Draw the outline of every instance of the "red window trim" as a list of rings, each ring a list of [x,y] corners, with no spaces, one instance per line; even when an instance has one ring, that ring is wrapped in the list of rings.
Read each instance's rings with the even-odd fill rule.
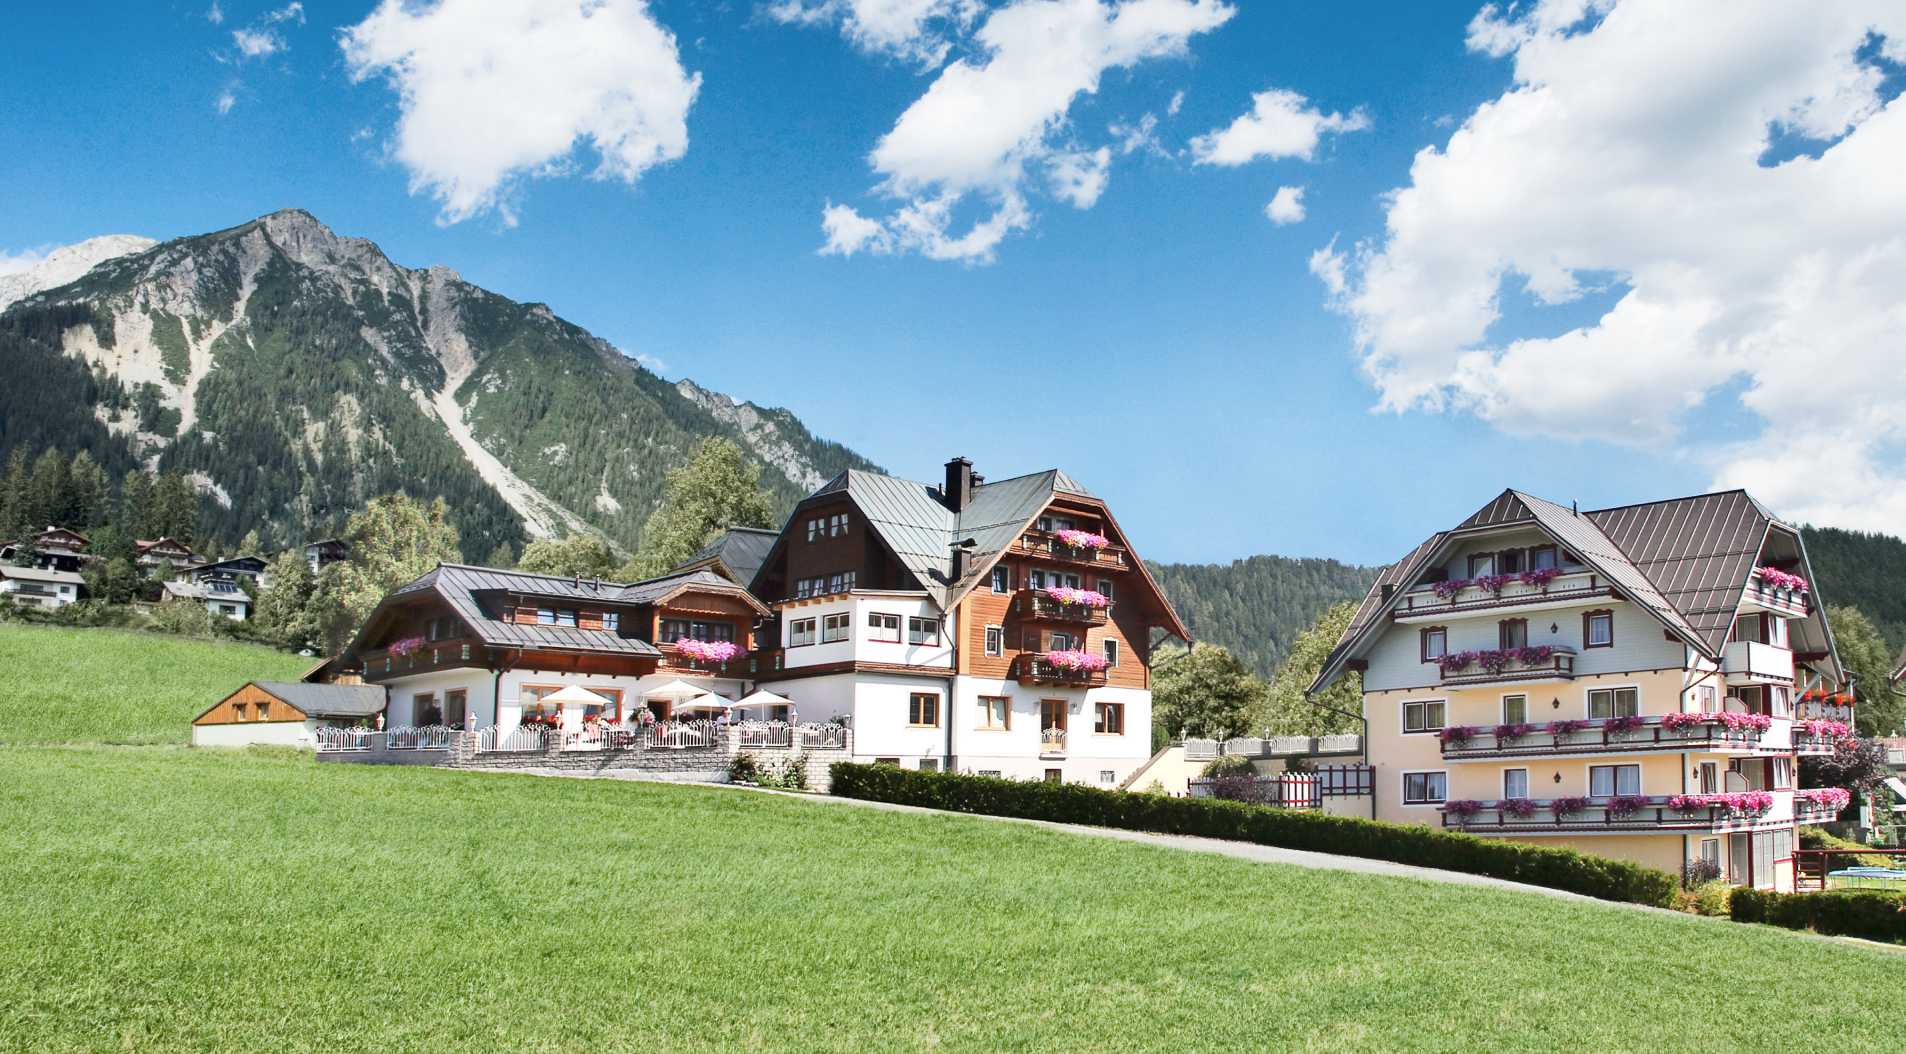
[[[1507,648],[1511,646],[1506,643],[1506,627],[1511,624],[1522,624],[1522,631],[1523,647],[1528,644],[1528,621],[1525,617],[1500,620],[1498,626],[1498,648]]]
[[[1584,649],[1593,648],[1613,647],[1614,643],[1613,620],[1613,609],[1598,609],[1583,612],[1582,635]],[[1598,616],[1608,616],[1610,628],[1608,643],[1598,644],[1591,643],[1590,628],[1592,619]]]
[[[1419,649],[1420,661],[1426,663],[1432,661],[1427,651],[1427,637],[1432,632],[1442,632],[1444,636],[1444,642],[1445,654],[1448,649],[1448,628],[1444,626],[1428,626],[1422,628],[1419,633]]]

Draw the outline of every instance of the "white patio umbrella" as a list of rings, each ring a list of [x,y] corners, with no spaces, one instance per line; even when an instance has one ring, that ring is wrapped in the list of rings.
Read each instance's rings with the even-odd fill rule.
[[[547,703],[610,706],[614,705],[614,701],[580,686],[571,685],[549,695],[542,697],[542,702]]]
[[[653,689],[644,690],[641,694],[646,698],[661,698],[676,700],[702,695],[710,693],[707,688],[694,685],[679,679],[676,679]]]
[[[760,709],[764,710],[776,706],[792,706],[792,700],[766,690],[758,690],[732,705],[734,710],[751,710]]]
[[[725,697],[712,693],[704,692],[702,695],[677,703],[675,708],[677,712],[706,710],[711,711],[725,711],[731,709],[734,705]]]

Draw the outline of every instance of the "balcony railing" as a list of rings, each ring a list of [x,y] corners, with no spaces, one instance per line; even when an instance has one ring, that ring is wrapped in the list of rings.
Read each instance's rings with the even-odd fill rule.
[[[1447,686],[1467,686],[1524,681],[1572,680],[1575,651],[1565,647],[1548,647],[1546,655],[1537,655],[1542,649],[1506,649],[1501,651],[1474,653],[1477,657],[1458,669],[1446,662],[1439,669],[1440,684]]]
[[[487,651],[479,638],[452,638],[428,642],[404,654],[385,649],[366,652],[364,656],[364,671],[366,679],[373,682],[417,671],[480,664],[487,661]]]
[[[1829,756],[1835,753],[1839,737],[1828,733],[1812,733],[1804,731],[1796,723],[1792,735],[1792,745],[1796,755],[1809,756]]]
[[[1809,594],[1805,591],[1773,587],[1763,582],[1757,568],[1750,578],[1742,600],[1749,610],[1759,609],[1786,616],[1804,618],[1809,613]]]
[[[1835,821],[1841,809],[1833,803],[1808,799],[1796,796],[1794,802],[1795,822],[1801,824],[1814,824]]]
[[[1109,614],[1109,607],[1096,607],[1080,604],[1065,603],[1044,590],[1022,589],[1014,605],[1021,618],[1036,621],[1054,621],[1096,626],[1106,624]]]
[[[1677,728],[1666,727],[1661,717],[1560,721],[1545,725],[1500,725],[1490,729],[1453,726],[1441,732],[1443,759],[1456,760],[1657,752],[1706,752],[1755,751],[1765,733],[1753,728],[1730,728],[1723,724],[1695,724]]]
[[[1854,706],[1850,704],[1841,704],[1823,700],[1796,700],[1794,707],[1796,720],[1830,720],[1852,725],[1854,721]]]
[[[1722,671],[1724,679],[1730,684],[1768,682],[1792,683],[1794,677],[1793,653],[1788,649],[1752,641],[1735,641],[1727,645],[1723,654]]]
[[[1392,613],[1397,621],[1417,621],[1446,618],[1473,612],[1507,607],[1522,608],[1562,606],[1613,595],[1612,586],[1597,573],[1582,569],[1559,573],[1546,583],[1524,580],[1517,574],[1500,576],[1500,582],[1485,578],[1462,584],[1451,582],[1425,584],[1406,591],[1398,599]]]
[[[1635,796],[1596,798],[1527,799],[1491,802],[1450,802],[1438,807],[1445,827],[1478,834],[1509,833],[1521,834],[1592,833],[1674,830],[1714,831],[1750,828],[1777,814],[1771,806],[1758,809],[1719,804],[1693,804],[1693,796]]]
[[[660,665],[672,671],[687,671],[704,674],[729,674],[743,671],[748,668],[747,655],[721,662],[713,662],[694,658],[683,653],[673,642],[655,644],[663,657]]]
[[[1317,737],[1295,736],[1268,737],[1240,737],[1224,740],[1221,745],[1222,752],[1227,755],[1268,758],[1296,756],[1357,755],[1362,754],[1362,737],[1357,734],[1340,734]]]
[[[1067,748],[1067,729],[1060,727],[1051,727],[1041,730],[1041,754],[1058,754],[1065,753]]]
[[[1029,530],[1023,534],[1017,547],[1020,551],[1038,554],[1043,557],[1071,563],[1081,563],[1110,568],[1127,566],[1128,557],[1124,549],[1115,545],[1098,548],[1070,546],[1060,539],[1056,532]]]
[[[1025,653],[1015,658],[1015,675],[1022,685],[1090,686],[1106,684],[1107,670],[1075,669],[1061,666],[1048,661],[1039,653]]]

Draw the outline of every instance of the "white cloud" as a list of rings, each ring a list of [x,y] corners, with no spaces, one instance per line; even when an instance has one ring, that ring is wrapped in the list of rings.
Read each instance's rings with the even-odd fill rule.
[[[1283,226],[1300,222],[1306,218],[1306,210],[1302,202],[1304,186],[1281,186],[1267,205],[1265,211],[1268,218],[1277,226]]]
[[[1184,101],[1185,93],[1183,90],[1178,90],[1173,96],[1168,106],[1167,111],[1168,115],[1175,115],[1180,112]]]
[[[386,74],[402,100],[392,154],[410,170],[412,192],[428,191],[442,202],[442,222],[457,222],[496,208],[513,223],[506,196],[523,178],[568,173],[577,144],[587,139],[601,157],[592,177],[633,182],[648,168],[683,156],[688,144],[686,117],[701,81],[682,67],[673,34],[658,23],[642,0],[440,0],[429,7],[384,0],[368,18],[343,32],[342,43],[349,72],[355,81]]]
[[[205,18],[214,25],[222,24],[224,20],[224,15],[219,4],[215,0],[205,14]]]
[[[1082,209],[1092,206],[1106,184],[1111,151],[1075,143],[1066,135],[1068,111],[1079,95],[1095,93],[1104,70],[1134,65],[1144,59],[1182,54],[1190,37],[1222,25],[1236,11],[1219,0],[1131,0],[1115,5],[1093,0],[1018,0],[993,12],[975,34],[976,55],[952,62],[878,143],[869,160],[884,178],[877,191],[905,202],[891,218],[871,221],[847,206],[830,206],[823,227],[830,238],[822,253],[918,251],[932,258],[986,262],[1006,233],[1029,226],[1033,215],[1028,200],[1028,169],[1042,169],[1052,193]],[[948,233],[955,207],[970,195],[990,201],[993,212],[957,238]],[[883,233],[872,233],[869,223],[879,223]]]
[[[1108,131],[1120,140],[1119,147],[1120,154],[1127,155],[1142,149],[1148,152],[1163,155],[1164,151],[1157,141],[1156,132],[1158,121],[1154,114],[1146,113],[1136,125],[1122,123],[1109,126]]]
[[[43,246],[36,249],[29,249],[10,254],[0,250],[0,275],[18,274],[32,269],[43,262],[53,246]]]
[[[1262,157],[1311,159],[1323,133],[1337,133],[1367,129],[1370,121],[1360,108],[1347,116],[1339,113],[1323,114],[1302,95],[1292,91],[1275,89],[1253,95],[1253,110],[1240,116],[1228,127],[1191,140],[1194,163],[1238,166]]]
[[[236,82],[221,91],[216,101],[215,106],[219,114],[224,115],[229,113],[236,103]]]
[[[268,13],[261,17],[260,21],[267,24],[285,22],[294,20],[300,24],[304,24],[305,20],[302,3],[295,0],[283,8]]]
[[[245,28],[232,32],[233,41],[243,59],[263,58],[286,49],[286,45],[282,38],[274,31]]]
[[[1674,449],[1713,466],[1715,486],[1745,486],[1791,518],[1899,533],[1906,516],[1906,301],[1906,104],[1878,98],[1879,77],[1853,54],[1875,32],[1894,61],[1906,59],[1906,8],[1886,0],[1853,0],[1825,6],[1727,0],[1550,0],[1515,18],[1486,7],[1470,28],[1472,49],[1515,57],[1515,86],[1472,113],[1441,150],[1426,148],[1414,160],[1410,184],[1390,195],[1385,237],[1348,253],[1322,249],[1311,265],[1355,323],[1356,339],[1384,409],[1466,409],[1510,432]],[[1627,289],[1599,321],[1557,336],[1490,343],[1505,283],[1544,304],[1568,303],[1609,278]],[[1763,432],[1751,442],[1716,447],[1685,439],[1689,427],[1738,425],[1742,408],[1709,395],[1733,383]],[[1787,128],[1838,140],[1819,154],[1761,167],[1770,135]]]
[[[765,9],[768,16],[785,23],[808,25],[840,22],[845,37],[866,52],[888,54],[933,68],[942,63],[954,37],[986,9],[979,0],[802,0],[776,0]]]

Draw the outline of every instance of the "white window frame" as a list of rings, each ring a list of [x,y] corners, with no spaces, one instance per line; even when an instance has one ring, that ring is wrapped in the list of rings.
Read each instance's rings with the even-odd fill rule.
[[[852,612],[847,612],[823,615],[821,627],[821,643],[835,643],[852,639]]]
[[[1633,763],[1588,766],[1588,789],[1590,797],[1609,797],[1638,795],[1642,793],[1642,774],[1640,765]],[[1595,786],[1596,774],[1602,770],[1610,773],[1609,779],[1610,785],[1608,792],[1598,792]],[[1623,774],[1630,771],[1633,773],[1633,786],[1631,790],[1623,790]]]
[[[1399,727],[1404,735],[1433,735],[1447,726],[1447,698],[1442,698],[1429,699],[1405,700],[1399,704]],[[1408,725],[1408,715],[1410,708],[1418,706],[1425,707],[1425,727],[1412,730]],[[1428,725],[1428,707],[1433,705],[1442,707],[1441,720],[1435,725]]]
[[[602,630],[610,632],[619,632],[619,612],[603,612],[600,616],[600,623]]]
[[[937,618],[932,618],[917,616],[908,616],[907,637],[909,646],[937,647],[940,642],[941,620]]]
[[[1004,628],[1000,626],[986,626],[984,630],[984,655],[994,657],[1003,656],[1004,644]]]
[[[789,624],[789,647],[806,646],[812,645],[818,642],[818,621],[814,618],[793,620]]]
[[[1102,640],[1102,653],[1107,662],[1109,667],[1117,667],[1119,663],[1119,651],[1117,638],[1107,637]]]
[[[1530,784],[1530,769],[1525,767],[1519,768],[1507,768],[1503,770],[1502,791],[1503,800],[1518,799],[1527,799],[1531,797]],[[1514,774],[1521,774],[1522,792],[1518,794],[1511,793],[1510,778]]]
[[[1583,701],[1583,712],[1586,719],[1597,720],[1624,716],[1639,716],[1641,710],[1640,687],[1637,683],[1628,685],[1598,685],[1584,690]],[[1617,708],[1616,703],[1616,693],[1632,690],[1635,694],[1635,715],[1624,715],[1614,712]],[[1609,692],[1611,713],[1605,718],[1597,718],[1593,716],[1593,698],[1595,693]]]
[[[869,612],[867,622],[869,630],[868,639],[873,642],[890,643],[900,643],[900,615],[882,612]]]
[[[1402,804],[1406,807],[1432,807],[1443,804],[1448,800],[1447,770],[1421,770],[1399,773],[1399,787]],[[1413,800],[1409,798],[1409,782],[1412,777],[1441,777],[1442,787],[1442,797]],[[1426,781],[1425,790],[1427,794],[1430,786]]]
[[[1529,695],[1525,693],[1506,693],[1501,696],[1501,702],[1500,711],[1502,724],[1524,724],[1529,722]],[[1510,719],[1508,707],[1511,699],[1521,699],[1522,716],[1514,721]]]

